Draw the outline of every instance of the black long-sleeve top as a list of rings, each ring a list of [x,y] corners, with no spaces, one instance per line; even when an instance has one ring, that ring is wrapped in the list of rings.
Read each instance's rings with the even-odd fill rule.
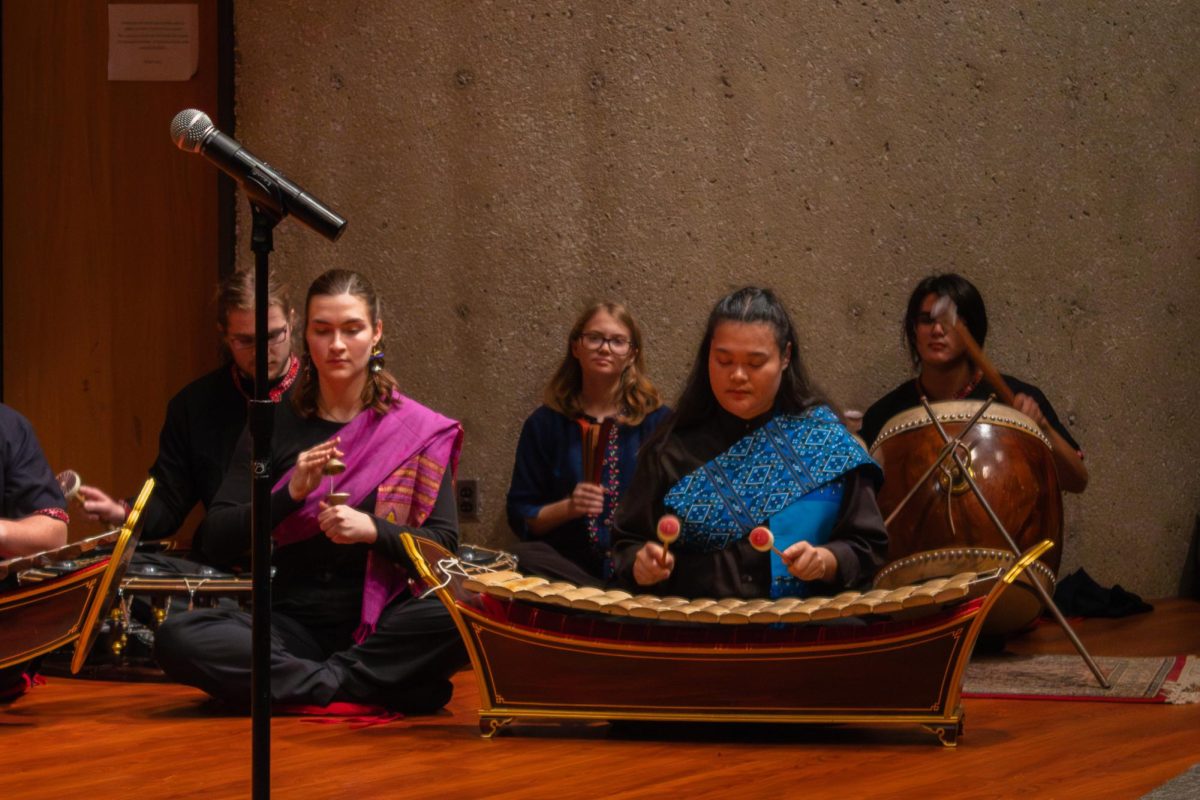
[[[374,544],[335,544],[319,531],[308,539],[273,549],[272,562],[277,571],[272,583],[273,606],[301,622],[317,626],[340,626],[358,623],[367,556],[372,550],[412,569],[399,537],[405,531],[434,541],[451,552],[457,549],[458,527],[450,469],[445,470],[434,507],[420,528],[394,523],[373,515],[377,495],[373,491],[356,508],[372,516],[378,535]],[[219,565],[234,562],[250,549],[251,506],[250,439],[248,431],[241,436],[229,470],[210,508],[202,555]],[[276,405],[270,465],[273,483],[294,465],[299,453],[333,437],[346,424],[300,417],[289,402]],[[286,485],[271,494],[270,508],[272,529],[304,504],[292,499]],[[314,491],[326,491],[325,483]]]
[[[744,536],[727,548],[714,552],[687,552],[681,547],[671,548],[676,561],[670,578],[650,587],[639,586],[633,578],[633,565],[637,552],[646,541],[657,541],[655,531],[658,519],[665,513],[664,497],[675,483],[725,451],[768,421],[774,412],[746,421],[720,409],[702,424],[674,430],[660,448],[646,447],[640,453],[633,483],[618,512],[614,528],[614,554],[617,577],[624,588],[635,591],[690,597],[769,597],[771,582],[769,554],[756,551]],[[837,577],[831,582],[809,582],[813,594],[825,595],[867,582],[885,561],[888,542],[886,530],[876,502],[876,476],[869,467],[859,467],[846,474],[842,502],[828,542],[824,546],[834,553],[838,563]]]
[[[246,424],[247,414],[247,397],[253,394],[253,381],[240,375],[235,379],[232,365],[226,364],[188,384],[169,401],[165,421],[160,433],[158,454],[148,473],[156,480],[155,489],[143,512],[143,540],[161,539],[176,533],[198,501],[208,511],[212,505]],[[199,549],[207,527],[202,525],[195,535],[193,546]],[[281,379],[275,379],[271,387],[278,385]],[[291,388],[281,396],[286,400]]]

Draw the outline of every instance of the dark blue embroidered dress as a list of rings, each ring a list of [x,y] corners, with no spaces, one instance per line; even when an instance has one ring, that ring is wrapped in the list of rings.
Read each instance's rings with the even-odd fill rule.
[[[567,497],[584,478],[581,434],[578,422],[542,405],[524,423],[518,444],[507,502],[508,522],[514,533],[524,541],[541,540],[591,576],[604,580],[611,576],[610,535],[613,514],[630,484],[641,444],[670,412],[664,406],[650,413],[637,426],[617,425],[600,445],[604,453],[598,481],[608,490],[604,511],[599,517],[575,519],[537,538],[529,531],[526,520],[536,517],[542,507]]]

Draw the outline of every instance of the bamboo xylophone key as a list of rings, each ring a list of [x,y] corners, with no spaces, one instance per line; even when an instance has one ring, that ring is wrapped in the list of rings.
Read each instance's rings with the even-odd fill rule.
[[[830,599],[819,608],[812,613],[811,620],[819,621],[838,618],[849,615],[843,613],[845,608],[849,606],[859,598],[860,593],[851,591],[841,593]]]
[[[508,570],[493,572],[486,572],[472,575],[464,580],[463,585],[465,589],[478,593],[487,593],[489,587],[508,581],[524,577],[519,572]]]
[[[571,602],[571,607],[586,611],[599,611],[606,610],[614,604],[632,597],[630,593],[618,590],[611,590],[600,594],[582,598]]]
[[[715,600],[708,598],[699,598],[691,601],[683,605],[663,609],[659,615],[659,619],[667,621],[689,621],[692,615],[709,607],[715,604]]]
[[[740,598],[725,598],[718,601],[713,605],[692,614],[692,619],[698,622],[711,623],[716,623],[733,609],[746,601]]]
[[[636,606],[630,609],[630,616],[635,618],[648,619],[657,619],[663,610],[685,605],[690,602],[687,598],[677,597],[669,597],[655,598],[656,602],[653,601],[642,605]]]
[[[516,591],[513,596],[517,599],[532,602],[539,602],[557,605],[568,605],[562,598],[560,593],[576,588],[573,584],[561,581],[542,584]]]
[[[755,624],[771,624],[781,622],[783,614],[789,611],[801,602],[800,598],[792,597],[780,598],[750,614],[749,622]]]
[[[752,614],[771,604],[769,599],[755,598],[757,599],[746,600],[737,606],[732,608],[725,614],[719,617],[718,624],[740,625],[749,623]]]
[[[539,577],[522,577],[517,579],[507,581],[503,583],[495,584],[489,586],[487,591],[494,596],[507,599],[512,597],[517,592],[530,588],[548,583],[547,579]]]
[[[883,589],[875,589],[862,594],[856,601],[848,606],[844,611],[851,616],[863,616],[874,613],[889,613],[880,607],[891,605],[886,603],[886,599],[891,590]],[[896,602],[892,611],[898,610],[903,607]]]

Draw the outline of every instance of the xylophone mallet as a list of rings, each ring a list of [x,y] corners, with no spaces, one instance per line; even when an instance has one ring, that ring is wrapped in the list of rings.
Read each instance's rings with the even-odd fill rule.
[[[669,547],[671,543],[677,540],[681,532],[681,523],[678,517],[672,514],[665,514],[659,520],[656,527],[656,533],[657,537],[663,546],[663,553],[660,562],[665,566],[666,559]]]
[[[780,550],[774,546],[774,537],[770,529],[765,526],[756,526],[748,535],[749,542],[754,549],[760,552],[764,552],[772,551],[787,563],[788,560]]]

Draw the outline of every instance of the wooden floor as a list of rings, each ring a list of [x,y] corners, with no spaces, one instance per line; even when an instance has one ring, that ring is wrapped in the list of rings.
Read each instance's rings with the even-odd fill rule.
[[[528,726],[490,741],[479,738],[476,714],[478,696],[471,673],[461,673],[450,709],[440,715],[360,729],[283,717],[273,722],[273,791],[279,798],[474,797],[500,798],[549,797],[683,797],[688,798],[773,797],[1137,798],[1200,761],[1200,707],[1086,702],[966,700],[965,735],[956,749],[942,748],[933,737],[917,729],[793,728],[737,726]],[[168,684],[104,682],[54,678],[0,713],[0,767],[4,798],[225,798],[249,796],[250,756],[249,720],[211,713],[197,691]],[[1200,602],[1168,599],[1151,614],[1119,620],[1087,620],[1076,628],[1095,655],[1159,655],[1200,652]],[[1047,624],[1009,647],[1020,652],[1073,652],[1057,628]]]

